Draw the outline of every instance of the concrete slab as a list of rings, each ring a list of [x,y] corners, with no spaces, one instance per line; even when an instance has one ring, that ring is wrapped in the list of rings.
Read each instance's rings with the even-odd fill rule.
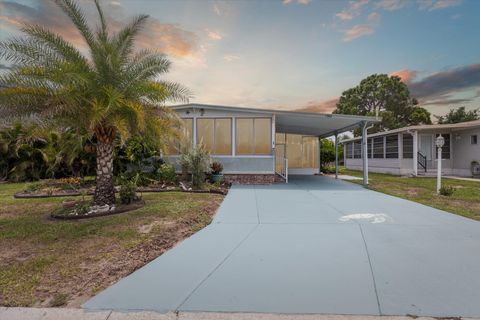
[[[343,314],[379,314],[378,306],[368,261],[359,227],[355,224],[317,225],[300,224],[294,225],[260,225],[244,243],[201,285],[179,309],[181,311],[213,310],[227,312],[263,312],[298,313],[334,313],[341,309]]]
[[[208,276],[249,233],[254,229],[257,225],[241,225],[223,224],[207,227],[183,242],[176,247],[99,294],[85,303],[83,307],[92,310],[112,309],[117,310],[150,310],[164,312],[175,310],[201,282],[204,278]]]
[[[404,314],[427,315],[440,317],[461,315],[474,317],[480,315],[480,277],[478,271],[480,267],[480,256],[476,253],[480,252],[480,228],[469,231],[456,229],[454,224],[443,227],[407,226],[391,225],[368,225],[362,226],[373,267],[382,313],[392,315]]]
[[[108,318],[108,320],[165,320],[177,320],[178,318],[176,314],[172,312],[166,313],[160,313],[147,311],[137,312],[123,312],[113,311]]]
[[[213,221],[214,224],[223,223],[236,223],[243,224],[241,223],[259,224],[255,192],[255,186],[236,185],[232,185],[227,197],[225,198],[218,211]]]
[[[88,311],[80,309],[66,308],[43,308],[43,314],[40,320],[63,320],[67,319],[84,320],[106,320],[110,318],[111,311]]]
[[[2,310],[1,309],[0,318],[2,320],[17,320],[21,319],[36,320],[40,320],[44,314],[44,310],[39,308],[6,308]]]

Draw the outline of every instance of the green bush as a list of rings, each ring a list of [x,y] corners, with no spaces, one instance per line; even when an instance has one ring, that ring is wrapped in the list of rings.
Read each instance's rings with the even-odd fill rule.
[[[334,166],[324,166],[326,167],[322,167],[322,172],[325,173],[330,174],[334,174],[336,171]]]
[[[175,183],[177,180],[177,176],[174,165],[169,164],[162,164],[158,170],[157,169],[158,176],[161,181],[165,183]]]
[[[192,175],[192,184],[195,189],[201,189],[205,183],[206,173],[209,169],[210,156],[208,152],[204,146],[200,144],[191,149],[187,150],[181,155],[179,160],[181,164],[186,166]]]
[[[449,196],[453,195],[453,194],[455,190],[452,186],[442,186],[439,191],[440,191],[440,194],[444,196]]]
[[[135,181],[133,180],[127,180],[125,178],[120,186],[120,190],[119,194],[120,196],[120,200],[122,204],[129,204],[136,200],[137,198],[136,193],[137,185]]]

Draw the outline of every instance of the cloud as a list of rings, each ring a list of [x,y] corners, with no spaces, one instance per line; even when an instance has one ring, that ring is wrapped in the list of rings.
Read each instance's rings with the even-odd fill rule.
[[[213,6],[213,8],[212,8],[215,14],[219,16],[222,16],[222,13],[217,3],[214,3]]]
[[[283,0],[283,4],[288,5],[286,4],[298,3],[296,4],[306,5],[310,3],[312,1],[310,0]]]
[[[398,76],[403,82],[407,84],[409,83],[416,78],[417,74],[417,71],[405,69],[403,69],[391,73],[390,76]]]
[[[361,13],[363,7],[369,3],[369,0],[359,0],[357,1],[349,1],[349,3],[348,7],[339,12],[335,14],[336,17],[343,21],[353,20],[352,19],[357,16]]]
[[[368,22],[373,23],[377,22],[380,18],[380,14],[376,13],[378,12],[373,12],[368,15],[367,20]]]
[[[344,36],[343,41],[348,42],[361,37],[369,35],[374,33],[374,29],[371,25],[367,24],[362,24],[360,25],[356,25],[348,29],[344,30]]]
[[[68,17],[51,1],[40,1],[35,8],[9,1],[5,1],[0,4],[0,20],[8,26],[16,28],[26,23],[42,25],[56,32],[79,47],[85,47],[85,42]],[[175,57],[182,57],[195,54],[197,47],[197,36],[195,33],[182,29],[179,25],[166,23],[162,23],[158,20],[151,17],[147,22],[137,39],[137,43],[140,48],[144,48],[155,49],[168,55]],[[117,31],[130,21],[130,18],[126,16],[118,1],[112,1],[104,4],[104,11],[112,31]],[[87,21],[97,21],[98,19],[93,5],[88,2],[89,5],[82,6],[87,17]]]
[[[409,2],[406,0],[379,0],[375,5],[376,9],[381,9],[389,11],[393,11],[401,9],[405,7]]]
[[[297,111],[313,112],[324,113],[331,113],[336,109],[336,105],[338,102],[339,98],[333,98],[335,99],[331,99],[319,102],[311,101],[306,104],[306,106],[301,107],[298,109],[295,110]]]
[[[465,102],[470,101],[479,96],[480,96],[480,92],[478,89],[474,97],[458,99],[452,95],[462,91],[480,88],[480,64],[473,64],[435,73],[424,78],[418,81],[407,83],[411,93],[415,97],[423,104],[441,104]]]
[[[448,8],[451,7],[460,5],[462,1],[460,0],[417,0],[418,5],[420,10],[426,10],[430,11]]]
[[[218,32],[212,31],[208,29],[206,29],[207,35],[210,39],[215,40],[221,40],[223,39],[223,35]]]
[[[236,55],[225,55],[223,58],[224,60],[228,62],[232,62],[240,59],[240,57]]]

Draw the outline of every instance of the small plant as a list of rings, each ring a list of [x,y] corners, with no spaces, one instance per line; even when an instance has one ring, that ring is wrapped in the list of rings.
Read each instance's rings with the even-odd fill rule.
[[[223,165],[221,163],[217,162],[213,162],[210,166],[211,172],[212,174],[216,174],[217,175],[221,173],[222,173],[223,169]]]
[[[204,146],[200,144],[182,154],[180,157],[180,163],[187,166],[190,171],[192,175],[192,184],[195,189],[201,189],[205,183],[206,173],[209,168],[210,156],[208,152]]]
[[[69,295],[68,294],[60,293],[56,293],[50,303],[50,307],[60,307],[66,305],[68,302]]]
[[[455,188],[451,186],[442,186],[439,191],[441,196],[450,196],[454,194]]]
[[[137,189],[137,185],[135,181],[131,180],[123,179],[120,188],[119,194],[121,203],[124,204],[129,204],[136,200],[137,200],[136,189]]]
[[[162,164],[158,170],[157,170],[159,178],[162,182],[167,183],[175,183],[177,180],[177,176],[174,165],[169,164]]]

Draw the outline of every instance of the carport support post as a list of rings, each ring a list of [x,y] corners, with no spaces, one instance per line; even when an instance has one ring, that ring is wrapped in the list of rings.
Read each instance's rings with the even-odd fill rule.
[[[339,133],[335,132],[335,179],[338,179],[338,134]]]
[[[318,154],[319,158],[318,158],[319,160],[319,172],[317,173],[321,174],[322,173],[321,170],[321,137],[318,137],[318,147],[319,145],[318,149],[319,155]]]
[[[362,131],[362,150],[363,170],[363,185],[367,187],[369,183],[368,178],[368,153],[367,140],[367,136],[368,122],[364,122],[363,124]]]

